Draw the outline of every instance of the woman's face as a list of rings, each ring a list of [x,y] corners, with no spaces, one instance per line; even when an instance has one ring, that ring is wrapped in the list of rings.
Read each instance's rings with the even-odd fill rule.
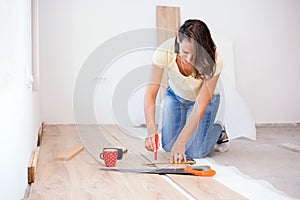
[[[193,55],[193,53],[192,55],[193,50],[191,42],[190,42],[186,39],[184,39],[181,43],[180,54],[184,61],[190,63],[191,63]]]
[[[188,40],[184,39],[181,43],[180,47],[180,51],[179,54],[176,59],[177,64],[179,68],[180,73],[185,76],[187,76],[191,75],[193,71],[193,67],[191,63],[193,57],[192,44]]]

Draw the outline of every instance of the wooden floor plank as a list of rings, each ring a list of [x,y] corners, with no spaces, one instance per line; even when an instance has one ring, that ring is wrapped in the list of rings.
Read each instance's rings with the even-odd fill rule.
[[[135,134],[130,133],[123,129],[115,125],[102,125],[103,128],[106,133],[114,136],[114,138],[118,138],[119,141],[123,143],[121,144],[127,148],[128,148],[128,153],[124,154],[124,158],[122,160],[123,164],[118,163],[116,168],[145,168],[150,167],[145,164],[154,161],[154,153],[147,151],[144,146],[144,139],[138,137],[134,137]],[[170,156],[168,152],[160,152],[158,155],[158,159],[157,161],[165,162],[169,161],[166,159]],[[162,168],[166,166],[167,165],[160,165],[156,167],[158,168]],[[138,158],[140,162],[136,162]],[[130,158],[136,156],[137,158]]]
[[[50,127],[46,126],[40,150],[40,156],[38,161],[37,176],[34,184],[32,190],[31,198],[44,200],[53,199],[57,200],[64,199],[80,200],[85,199],[164,199],[175,198],[186,199],[183,195],[158,175],[150,175],[131,173],[105,172],[100,171],[101,163],[95,159],[85,150],[68,161],[59,161],[55,159],[58,152],[71,146],[80,144],[80,140],[76,132],[75,127],[69,126],[60,126]],[[138,161],[134,153],[123,155],[131,160],[136,160],[137,163],[142,163],[145,161]]]
[[[90,154],[99,162],[103,165],[101,166],[104,167],[103,161],[99,158],[99,154],[103,149],[105,147],[109,147],[124,148],[128,149],[128,152],[124,154],[122,160],[118,160],[116,166],[118,168],[139,168],[144,167],[143,165],[146,161],[145,159],[138,151],[143,148],[140,144],[141,142],[143,145],[143,141],[139,139],[128,137],[130,136],[124,134],[117,126],[107,125],[101,126],[81,126],[79,135],[81,140]],[[136,149],[138,146],[138,150]]]
[[[170,178],[177,184],[179,185],[186,191],[193,196],[198,199],[221,199],[219,200],[226,199],[246,199],[244,197],[227,187],[211,177],[200,177],[190,176],[170,175],[166,175]],[[170,157],[170,152],[159,151],[158,158],[157,162],[168,162]],[[160,165],[156,165],[157,168],[183,168],[186,166],[183,164],[164,164]],[[153,155],[149,153],[144,153],[143,156],[149,160],[153,159]]]
[[[96,125],[77,125],[76,127],[76,131],[82,143],[85,147],[87,151],[91,154],[93,158],[104,165],[104,162],[99,157],[100,152],[102,152],[103,148],[108,147],[121,147],[122,144],[116,139],[113,137],[106,134],[105,133],[100,126]]]
[[[66,149],[58,154],[56,157],[57,160],[69,160],[71,159],[83,150],[85,148],[81,145],[79,146],[74,146],[70,148]]]
[[[202,177],[188,176],[172,175],[168,175],[174,182],[180,186],[186,191],[193,196],[198,199],[215,200],[226,200],[230,199],[239,200],[245,200],[246,198],[227,187],[211,177]]]
[[[144,139],[137,137],[134,136],[135,134],[130,133],[124,129],[116,125],[103,125],[101,126],[106,132],[107,133],[113,135],[116,139],[117,137],[119,141],[122,142],[123,145],[127,147],[130,152],[137,153],[148,153],[144,146]]]

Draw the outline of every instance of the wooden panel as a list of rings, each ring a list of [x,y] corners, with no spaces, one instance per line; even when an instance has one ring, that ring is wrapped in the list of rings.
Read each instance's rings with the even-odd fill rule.
[[[158,31],[158,44],[160,44],[164,41],[172,37],[176,37],[176,33],[180,26],[180,8],[178,7],[161,6],[157,6],[156,9],[157,27],[162,30],[160,31]]]
[[[161,6],[157,6],[156,9],[156,15],[158,31],[157,32],[158,41],[158,45],[168,39],[176,36],[176,34],[180,27],[180,8],[178,7]],[[161,82],[160,91],[160,102],[162,102],[164,96],[168,78],[168,76],[165,69],[164,72]],[[163,123],[160,120],[159,124]]]

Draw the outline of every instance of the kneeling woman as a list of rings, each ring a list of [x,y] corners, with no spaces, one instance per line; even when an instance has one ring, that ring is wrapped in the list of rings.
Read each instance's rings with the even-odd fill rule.
[[[157,129],[155,119],[155,106],[156,98],[161,82],[164,70],[167,69],[168,79],[168,84],[163,101],[162,140],[162,146],[164,150],[171,153],[170,162],[177,162],[186,161],[186,157],[199,158],[207,156],[217,143],[227,142],[228,138],[222,125],[214,122],[219,107],[220,97],[216,89],[216,85],[222,69],[223,64],[216,51],[216,47],[213,41],[209,30],[205,23],[199,20],[187,20],[179,29],[177,37],[170,39],[165,42],[154,52],[153,59],[153,65],[149,83],[146,90],[145,96],[144,109],[147,126],[148,135],[145,141],[145,148],[150,151],[155,151],[155,136]]]

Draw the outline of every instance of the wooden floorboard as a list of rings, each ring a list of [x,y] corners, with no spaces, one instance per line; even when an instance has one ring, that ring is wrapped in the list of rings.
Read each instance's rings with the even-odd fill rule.
[[[180,186],[187,192],[193,196],[198,199],[215,200],[232,200],[230,199],[239,200],[245,200],[246,198],[230,189],[211,177],[200,177],[190,176],[170,175],[166,175],[170,178],[177,184]]]
[[[191,176],[171,175],[167,175],[171,180],[177,184],[195,198],[200,199],[221,199],[219,200],[225,199],[234,199],[238,200],[242,199],[246,199],[246,198],[237,193],[232,190],[211,177],[199,177]],[[169,162],[170,154],[169,152],[159,151],[158,154],[158,158],[157,162]],[[179,164],[173,165],[175,164],[160,164],[155,166],[158,168],[184,168],[186,165]],[[147,152],[142,155],[148,160],[153,162],[153,153],[149,153]]]
[[[118,138],[118,141],[128,148],[129,152],[141,154],[139,153],[149,153],[144,147],[144,139],[137,137],[133,136],[136,134],[132,134],[125,129],[121,127],[114,125],[102,125],[103,130],[104,128],[105,133],[107,133],[111,135],[115,138]]]
[[[186,199],[183,195],[170,185],[158,175],[150,175],[130,173],[104,172],[97,168],[104,167],[85,150],[81,152],[69,161],[64,161],[56,160],[57,153],[74,145],[80,144],[79,138],[75,131],[75,127],[69,126],[46,126],[42,141],[38,163],[37,176],[32,191],[31,198],[44,200],[51,199],[59,200],[64,199],[80,200],[85,199],[164,199],[175,198]],[[143,163],[144,161],[137,159],[134,154],[129,154],[124,156],[137,162]]]

